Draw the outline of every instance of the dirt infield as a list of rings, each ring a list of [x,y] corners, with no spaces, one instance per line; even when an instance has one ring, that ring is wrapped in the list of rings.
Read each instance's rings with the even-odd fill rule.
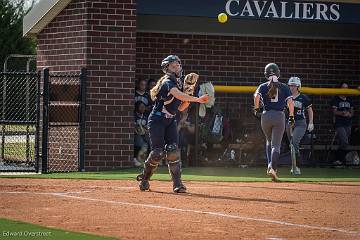
[[[249,183],[187,182],[188,194],[172,194],[170,182],[151,181],[152,192],[139,192],[136,181],[80,180],[28,179],[0,179],[0,218],[5,218],[24,221],[44,226],[91,233],[127,239],[267,239],[360,239],[360,183],[309,184],[289,183]]]

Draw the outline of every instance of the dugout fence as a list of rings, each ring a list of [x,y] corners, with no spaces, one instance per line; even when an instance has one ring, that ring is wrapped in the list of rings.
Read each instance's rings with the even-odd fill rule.
[[[0,72],[0,130],[1,134],[0,141],[0,172],[40,172],[44,173],[55,172],[83,171],[84,167],[85,110],[86,78],[86,68],[76,73],[51,73],[48,68],[37,72],[26,71],[22,72],[6,71]]]
[[[0,171],[38,171],[39,155],[39,116],[40,96],[39,94],[40,72],[0,72],[1,92],[0,96],[1,100],[1,118],[0,122],[1,126],[0,166]]]
[[[50,73],[49,69],[45,69],[43,74],[44,88],[43,100],[42,137],[42,173],[55,172],[84,171],[84,150],[85,124],[86,76],[86,69],[82,68],[80,73]]]

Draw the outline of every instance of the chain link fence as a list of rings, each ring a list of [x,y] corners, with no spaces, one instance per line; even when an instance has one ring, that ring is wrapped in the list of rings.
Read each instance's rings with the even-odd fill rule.
[[[86,72],[83,68],[80,74],[70,73],[64,74],[50,73],[48,69],[44,69],[44,73],[43,120],[43,133],[42,137],[43,141],[42,150],[42,172],[59,172],[82,171],[84,168],[84,157],[85,99],[85,86]]]
[[[68,73],[64,74],[50,73],[48,68],[41,72],[0,72],[0,130],[1,134],[0,141],[0,172],[14,172],[18,171],[25,172],[59,172],[80,171],[84,170],[84,148],[85,126],[85,92],[86,70],[82,69],[80,73]],[[39,93],[41,82],[43,82],[43,94]]]
[[[40,73],[34,72],[0,72],[0,79],[1,87],[0,98],[1,103],[0,110],[1,115],[0,128],[1,133],[0,144],[0,171],[37,171],[39,155],[38,153],[39,129],[38,121],[39,117],[38,113],[40,100],[39,93]]]

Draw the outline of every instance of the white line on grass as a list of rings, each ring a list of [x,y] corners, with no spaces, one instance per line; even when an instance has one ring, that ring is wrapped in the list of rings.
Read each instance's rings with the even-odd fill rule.
[[[52,193],[46,192],[42,193],[32,192],[18,192],[2,191],[0,193],[15,194],[19,194],[50,195],[59,197],[76,199],[81,200],[85,200],[94,202],[98,202],[114,204],[119,205],[133,206],[147,208],[159,209],[171,211],[176,212],[183,212],[194,213],[213,216],[226,218],[237,219],[245,221],[252,221],[280,225],[302,228],[307,229],[311,229],[323,231],[327,231],[336,232],[358,236],[360,236],[360,232],[355,231],[351,231],[330,227],[313,226],[309,225],[292,223],[288,222],[261,218],[247,217],[228,214],[219,212],[215,212],[195,210],[187,209],[175,208],[157,205],[150,204],[134,203],[129,202],[108,200],[93,198],[84,197],[76,196],[69,195],[69,193]]]

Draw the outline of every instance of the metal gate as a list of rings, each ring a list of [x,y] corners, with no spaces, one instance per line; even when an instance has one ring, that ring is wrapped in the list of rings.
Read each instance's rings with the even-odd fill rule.
[[[86,70],[82,68],[81,73],[67,74],[50,73],[49,69],[45,69],[43,75],[44,86],[43,101],[42,146],[42,172],[59,172],[84,171],[84,150],[85,120]]]
[[[0,172],[59,172],[84,171],[85,110],[86,70],[82,68],[81,72],[65,74],[50,73],[49,69],[45,69],[41,72],[0,72],[0,133]],[[43,82],[43,94],[39,93],[41,82]]]
[[[0,111],[1,115],[0,128],[1,134],[0,145],[0,171],[38,171],[39,155],[39,110],[40,96],[39,92],[40,72],[21,72],[17,73],[13,72],[0,72],[1,91],[0,96],[1,102]]]

